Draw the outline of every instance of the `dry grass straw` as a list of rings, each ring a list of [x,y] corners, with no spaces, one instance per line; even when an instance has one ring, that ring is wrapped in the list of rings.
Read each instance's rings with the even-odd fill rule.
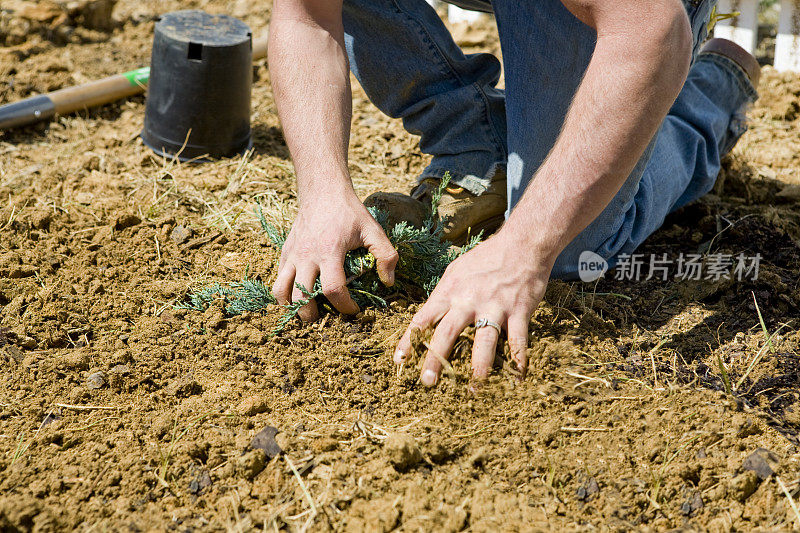
[[[793,510],[798,527],[800,527],[800,510],[797,505],[788,489],[784,483],[779,476],[775,476],[776,481],[780,487],[786,498],[792,510]]]

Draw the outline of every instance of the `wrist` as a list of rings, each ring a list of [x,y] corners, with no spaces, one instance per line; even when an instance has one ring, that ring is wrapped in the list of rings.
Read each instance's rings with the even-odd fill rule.
[[[542,271],[548,276],[558,256],[563,248],[557,236],[550,232],[539,228],[533,229],[531,225],[524,225],[510,217],[495,236],[501,242],[504,249],[513,251],[515,255],[520,256],[530,263],[530,268],[535,271]]]
[[[326,177],[316,176],[313,180],[309,180],[309,183],[303,184],[302,180],[298,178],[298,201],[300,208],[317,206],[321,203],[326,205],[337,204],[348,204],[359,200],[350,180],[349,176],[337,177]]]

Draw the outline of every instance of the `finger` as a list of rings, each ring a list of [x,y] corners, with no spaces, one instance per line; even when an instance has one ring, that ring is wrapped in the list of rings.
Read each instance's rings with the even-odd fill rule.
[[[415,314],[404,334],[399,341],[393,357],[394,362],[397,364],[403,363],[408,355],[412,350],[411,336],[414,329],[424,330],[438,322],[446,314],[448,307],[446,300],[441,300],[436,298],[432,298]]]
[[[395,282],[395,268],[399,259],[399,255],[382,229],[369,230],[371,231],[364,237],[364,244],[376,259],[378,275],[383,284],[389,287],[393,286]]]
[[[524,314],[518,314],[510,317],[508,321],[508,325],[507,329],[509,346],[512,358],[520,375],[520,379],[524,379],[527,373],[528,365],[527,351],[528,341],[529,318]]]
[[[353,300],[346,286],[347,282],[342,262],[328,263],[322,265],[320,278],[324,295],[337,310],[344,314],[355,314],[359,312],[359,307]]]
[[[273,285],[272,293],[281,305],[285,305],[289,303],[291,298],[296,271],[293,265],[287,264],[278,270],[278,274]]]
[[[318,272],[317,268],[311,268],[303,271],[298,270],[295,281],[309,291],[313,291],[314,286],[317,278]],[[302,321],[315,321],[318,317],[318,311],[316,302],[312,299],[308,304],[299,309],[298,314]],[[292,303],[309,298],[295,285],[292,292]]]
[[[424,386],[431,387],[437,383],[443,367],[450,358],[451,351],[457,339],[464,329],[471,321],[470,314],[451,309],[443,319],[438,324],[430,342],[429,349],[424,362],[420,379]]]
[[[490,326],[487,326],[476,329],[473,345],[472,360],[473,377],[479,380],[482,380],[488,377],[495,359],[496,347],[499,334],[495,328]],[[480,315],[482,319],[484,317],[498,324],[502,323],[502,319],[498,320],[496,316],[491,315]]]

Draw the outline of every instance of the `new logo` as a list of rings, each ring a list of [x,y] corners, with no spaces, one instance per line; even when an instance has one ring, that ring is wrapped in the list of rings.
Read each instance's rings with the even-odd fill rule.
[[[608,270],[608,263],[604,258],[593,252],[588,250],[581,253],[579,257],[578,270],[579,278],[584,282],[590,282],[595,281],[603,276]]]

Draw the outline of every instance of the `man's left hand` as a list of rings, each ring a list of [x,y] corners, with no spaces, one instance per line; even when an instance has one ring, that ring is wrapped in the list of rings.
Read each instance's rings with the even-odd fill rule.
[[[412,351],[411,332],[415,329],[423,330],[435,326],[422,369],[421,380],[425,386],[432,387],[437,383],[443,367],[442,360],[449,360],[451,352],[459,336],[466,327],[482,319],[495,324],[507,332],[511,355],[521,377],[527,372],[527,342],[530,317],[541,301],[547,285],[552,263],[539,256],[533,248],[525,246],[511,231],[501,231],[449,265],[442,278],[428,300],[415,315],[399,343],[394,356],[395,363],[401,364]],[[476,329],[472,355],[473,377],[483,379],[487,377],[493,365],[499,333],[492,325]]]

